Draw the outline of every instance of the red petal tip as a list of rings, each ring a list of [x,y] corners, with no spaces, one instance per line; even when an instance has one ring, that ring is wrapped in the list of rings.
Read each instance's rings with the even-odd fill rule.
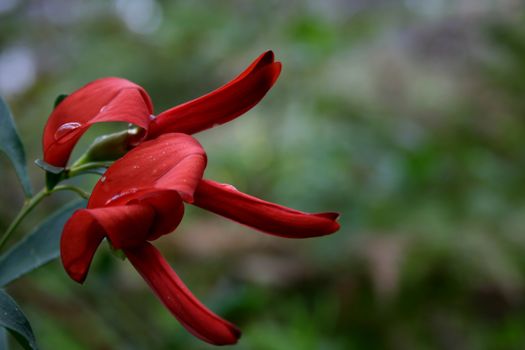
[[[335,220],[339,214],[331,212],[325,213],[306,213],[265,201],[241,192],[230,185],[218,183],[210,180],[202,179],[195,193],[195,205],[263,232],[287,238],[308,238],[328,235],[338,230],[340,226]]]
[[[340,217],[340,213],[336,212],[326,212],[324,213],[319,213],[318,215],[329,219],[332,220],[336,220]]]
[[[332,231],[331,233],[334,233],[340,229],[340,225],[339,223],[334,221]]]
[[[240,338],[241,338],[242,334],[241,330],[236,326],[230,323],[230,329],[229,329],[231,333],[231,339],[222,343],[217,343],[214,345],[232,345],[237,343]]]
[[[330,228],[326,234],[327,235],[334,233],[340,229],[340,225],[336,220],[340,217],[340,213],[336,212],[328,212],[324,213],[321,213],[318,215],[326,218],[330,220],[332,220],[331,226]]]
[[[275,58],[274,52],[271,50],[269,50],[267,51],[260,56],[262,56],[260,62],[266,64],[273,63]]]
[[[81,284],[83,284],[86,279],[87,275],[87,272],[74,271],[74,268],[68,267],[70,268],[66,268],[66,271],[69,276],[72,280]]]
[[[148,243],[130,249],[126,249],[125,253],[129,260],[149,285],[160,300],[188,331],[197,337],[211,344],[218,345],[226,345],[235,344],[241,335],[240,330],[233,324],[221,318],[212,312],[201,303],[189,290],[156,248]]]
[[[281,62],[274,62],[274,51],[266,51],[255,60],[237,77],[221,87],[203,96],[172,108],[159,114],[155,120],[151,123],[148,136],[151,139],[163,134],[171,132],[179,132],[187,134],[193,134],[228,122],[242,115],[255,106],[266,94],[274,84],[278,77],[281,70]]]
[[[229,345],[233,345],[237,343],[240,338],[241,338],[242,334],[241,330],[238,327],[231,323],[226,321],[225,325],[228,327],[229,335],[225,335],[222,339],[217,339],[203,338],[197,333],[189,332],[197,337],[211,344],[219,346]]]

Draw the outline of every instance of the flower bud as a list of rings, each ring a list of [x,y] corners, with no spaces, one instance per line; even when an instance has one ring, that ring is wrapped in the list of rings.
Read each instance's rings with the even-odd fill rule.
[[[102,162],[113,161],[120,158],[133,148],[143,136],[144,132],[143,129],[137,128],[131,128],[120,132],[104,135],[97,137],[82,157],[76,161],[73,167],[83,164],[93,162]]]

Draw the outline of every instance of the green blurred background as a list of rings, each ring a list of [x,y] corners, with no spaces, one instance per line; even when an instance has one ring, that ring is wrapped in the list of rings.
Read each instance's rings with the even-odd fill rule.
[[[235,349],[524,349],[525,341],[525,3],[515,0],[404,0],[246,1],[70,0],[0,0],[0,92],[12,107],[30,162],[41,157],[40,136],[55,97],[102,76],[122,76],[138,83],[149,91],[158,112],[212,90],[233,78],[264,50],[273,49],[284,68],[278,83],[258,106],[232,123],[195,135],[208,151],[207,177],[236,185],[242,191],[305,211],[340,211],[342,229],[335,235],[317,239],[294,241],[267,236],[190,206],[178,231],[156,242],[189,287],[211,309],[240,326],[244,334]],[[42,349],[212,349],[187,333],[159,303],[129,263],[116,260],[104,244],[83,287],[69,280],[57,260],[14,283],[8,289],[28,315]],[[0,157],[1,172],[0,229],[5,229],[24,199],[6,157]],[[61,194],[49,199],[33,213],[18,235],[22,235],[48,213],[73,198],[71,194]],[[98,125],[83,138],[79,151],[95,136],[122,126]],[[30,163],[30,171],[35,188],[43,185],[43,173]],[[86,176],[79,184],[88,189],[97,180]]]

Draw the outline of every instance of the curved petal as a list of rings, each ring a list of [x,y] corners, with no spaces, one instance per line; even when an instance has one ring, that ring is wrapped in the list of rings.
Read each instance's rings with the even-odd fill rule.
[[[289,238],[306,238],[327,235],[339,230],[339,224],[335,221],[339,215],[338,213],[317,213],[313,214],[301,212],[259,199],[236,190],[233,186],[203,179],[197,188],[194,195],[194,205],[266,233]]]
[[[93,208],[124,203],[135,197],[144,191],[148,192],[152,189],[165,190],[173,190],[178,191],[183,200],[190,202],[193,200],[193,193],[201,178],[206,164],[206,156],[205,152],[197,140],[188,135],[182,134],[166,134],[154,140],[145,142],[133,149],[113,164],[100,179],[94,188],[88,204],[88,208]]]
[[[104,230],[110,241],[112,246],[117,249],[121,249],[136,246],[142,244],[147,238],[154,223],[155,214],[153,208],[146,204],[128,204],[130,205],[115,206],[93,209],[89,209],[89,214]]]
[[[150,206],[154,211],[155,216],[153,224],[147,237],[147,240],[152,241],[175,230],[183,218],[184,212],[184,204],[178,192],[173,190],[151,190],[153,191],[141,193],[140,195],[128,202],[128,204],[143,204]]]
[[[170,109],[160,114],[151,124],[148,138],[154,138],[161,134],[169,132],[178,132],[192,134],[227,122],[243,114],[254,106],[262,99],[278,78],[281,70],[281,62],[274,62],[274,55],[272,51],[267,51],[257,58],[247,69],[231,82],[208,94]]]
[[[151,113],[153,112],[151,100],[143,88],[127,80],[119,78],[104,78],[91,82],[67,97],[54,109],[49,118],[44,129],[43,140],[44,160],[51,165],[62,167],[66,165],[69,157],[75,145],[82,135],[93,123],[102,122],[113,122],[118,121],[132,123],[144,129],[148,128]]]
[[[62,262],[69,276],[76,281],[82,283],[85,279],[94,254],[102,239],[107,235],[115,248],[119,249],[142,244],[148,236],[154,217],[154,211],[149,205],[139,204],[130,205],[93,209],[84,209],[76,211],[64,227],[60,245]]]
[[[105,236],[105,232],[95,220],[88,214],[88,210],[84,209],[75,212],[69,220],[65,224],[61,238],[60,246],[61,258],[63,266],[70,277],[81,284],[85,279],[94,254],[100,243]]]
[[[213,313],[197,300],[161,255],[159,251],[148,242],[143,245],[132,249],[126,249],[125,253],[129,260],[153,290],[159,299],[187,330],[197,337],[211,344],[220,345],[232,344],[236,343],[241,334],[240,330],[232,324],[222,319]]]

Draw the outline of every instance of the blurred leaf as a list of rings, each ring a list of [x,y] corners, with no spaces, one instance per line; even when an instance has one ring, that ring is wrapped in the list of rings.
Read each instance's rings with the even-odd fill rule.
[[[35,165],[36,165],[45,171],[54,174],[58,174],[62,173],[65,169],[64,167],[57,167],[49,164],[43,160],[42,159],[39,159],[35,160]]]
[[[6,154],[13,164],[20,180],[26,197],[32,197],[32,191],[31,186],[27,172],[24,148],[16,130],[14,120],[8,107],[4,100],[0,96],[0,150]]]
[[[29,322],[16,303],[4,290],[0,290],[0,324],[11,332],[18,342],[22,345],[24,349],[38,349],[34,335]]]
[[[0,328],[0,350],[7,350],[8,348],[7,336],[5,328]]]
[[[52,190],[60,181],[64,179],[64,173],[65,167],[57,167],[49,164],[41,159],[36,159],[34,163],[39,167],[45,171],[46,187],[48,190]]]
[[[21,241],[14,246],[0,258],[0,286],[3,286],[23,275],[37,268],[55,258],[59,256],[59,243],[62,230],[65,223],[75,210],[85,206],[85,200],[80,200],[69,204],[58,210]]]
[[[68,94],[60,94],[56,99],[54,103],[54,108],[56,108],[67,96],[68,98]]]

